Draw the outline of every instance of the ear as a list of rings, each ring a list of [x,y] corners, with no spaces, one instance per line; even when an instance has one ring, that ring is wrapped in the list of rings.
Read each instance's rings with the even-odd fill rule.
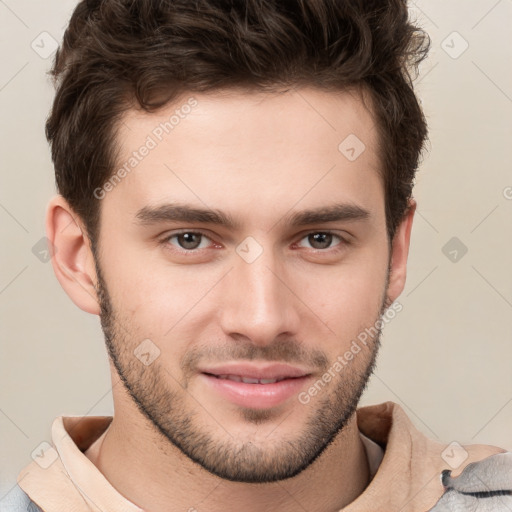
[[[63,197],[57,194],[48,204],[46,215],[46,230],[50,245],[53,249],[52,265],[56,276],[65,292],[78,307],[89,313],[99,315],[100,309],[96,289],[97,279],[93,256],[86,231],[80,220]]]
[[[410,242],[410,237],[413,223],[413,219],[417,205],[415,200],[411,199],[408,204],[408,208],[396,231],[392,242],[390,266],[390,272],[388,290],[387,294],[390,304],[395,301],[402,292],[404,288],[406,280],[407,264]]]

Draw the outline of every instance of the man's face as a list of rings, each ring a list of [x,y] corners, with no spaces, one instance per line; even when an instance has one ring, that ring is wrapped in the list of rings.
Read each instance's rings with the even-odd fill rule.
[[[208,471],[226,479],[249,482],[273,481],[293,476],[311,464],[350,419],[371,372],[378,347],[378,335],[369,341],[340,371],[332,370],[361,332],[375,325],[386,305],[389,258],[383,186],[378,172],[377,135],[373,120],[357,94],[320,92],[310,88],[280,94],[194,94],[193,108],[183,107],[191,95],[155,114],[131,111],[124,117],[118,134],[121,150],[118,165],[130,171],[106,193],[101,202],[101,225],[97,265],[103,326],[111,358],[134,402],[163,436]],[[211,215],[185,219],[186,208],[213,210],[232,220],[234,225],[219,224]],[[305,211],[338,207],[336,220],[298,216]],[[307,391],[330,370],[331,378],[314,392]],[[162,129],[174,113],[173,128]]]

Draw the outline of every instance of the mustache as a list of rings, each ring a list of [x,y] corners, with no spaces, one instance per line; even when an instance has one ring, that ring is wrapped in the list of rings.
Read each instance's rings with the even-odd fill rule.
[[[180,366],[184,374],[191,374],[195,372],[201,362],[216,363],[243,360],[254,360],[280,363],[301,364],[305,365],[309,368],[316,368],[320,371],[326,371],[329,365],[329,360],[324,352],[316,349],[306,350],[299,342],[292,340],[283,340],[264,346],[254,345],[251,341],[241,342],[228,346],[210,346],[191,349],[182,359]]]

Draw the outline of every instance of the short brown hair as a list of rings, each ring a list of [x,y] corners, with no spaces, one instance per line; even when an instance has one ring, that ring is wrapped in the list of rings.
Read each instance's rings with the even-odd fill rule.
[[[121,117],[129,108],[140,107],[151,113],[183,93],[236,88],[270,92],[307,84],[329,91],[359,87],[369,92],[379,133],[381,172],[384,182],[388,238],[392,240],[397,227],[406,212],[420,155],[427,136],[426,122],[412,87],[412,73],[427,54],[430,42],[428,36],[408,19],[407,0],[82,0],[74,11],[50,72],[56,84],[56,95],[46,126],[46,135],[51,147],[58,190],[83,221],[93,245],[98,237],[101,204],[93,192],[114,174],[117,158],[116,128]]]

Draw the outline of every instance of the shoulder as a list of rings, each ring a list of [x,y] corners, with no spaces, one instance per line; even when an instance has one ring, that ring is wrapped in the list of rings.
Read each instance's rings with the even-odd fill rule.
[[[441,475],[441,481],[445,492],[430,512],[447,512],[453,510],[470,510],[477,512],[495,511],[495,512],[512,510],[512,452],[500,452],[467,464],[457,476],[453,476],[452,471],[444,470]]]
[[[383,488],[389,488],[389,475],[402,476],[402,491],[406,496],[407,510],[441,512],[456,510],[469,510],[476,512],[512,510],[512,506],[508,505],[503,509],[498,508],[495,502],[512,498],[512,454],[499,447],[480,444],[462,445],[454,441],[449,444],[432,439],[415,427],[406,413],[399,405],[392,401],[357,409],[358,426],[362,432],[386,449],[380,470],[374,479],[381,482]],[[476,486],[473,494],[468,494],[467,482],[480,479],[480,486]],[[485,494],[489,488],[493,490],[491,494]]]

